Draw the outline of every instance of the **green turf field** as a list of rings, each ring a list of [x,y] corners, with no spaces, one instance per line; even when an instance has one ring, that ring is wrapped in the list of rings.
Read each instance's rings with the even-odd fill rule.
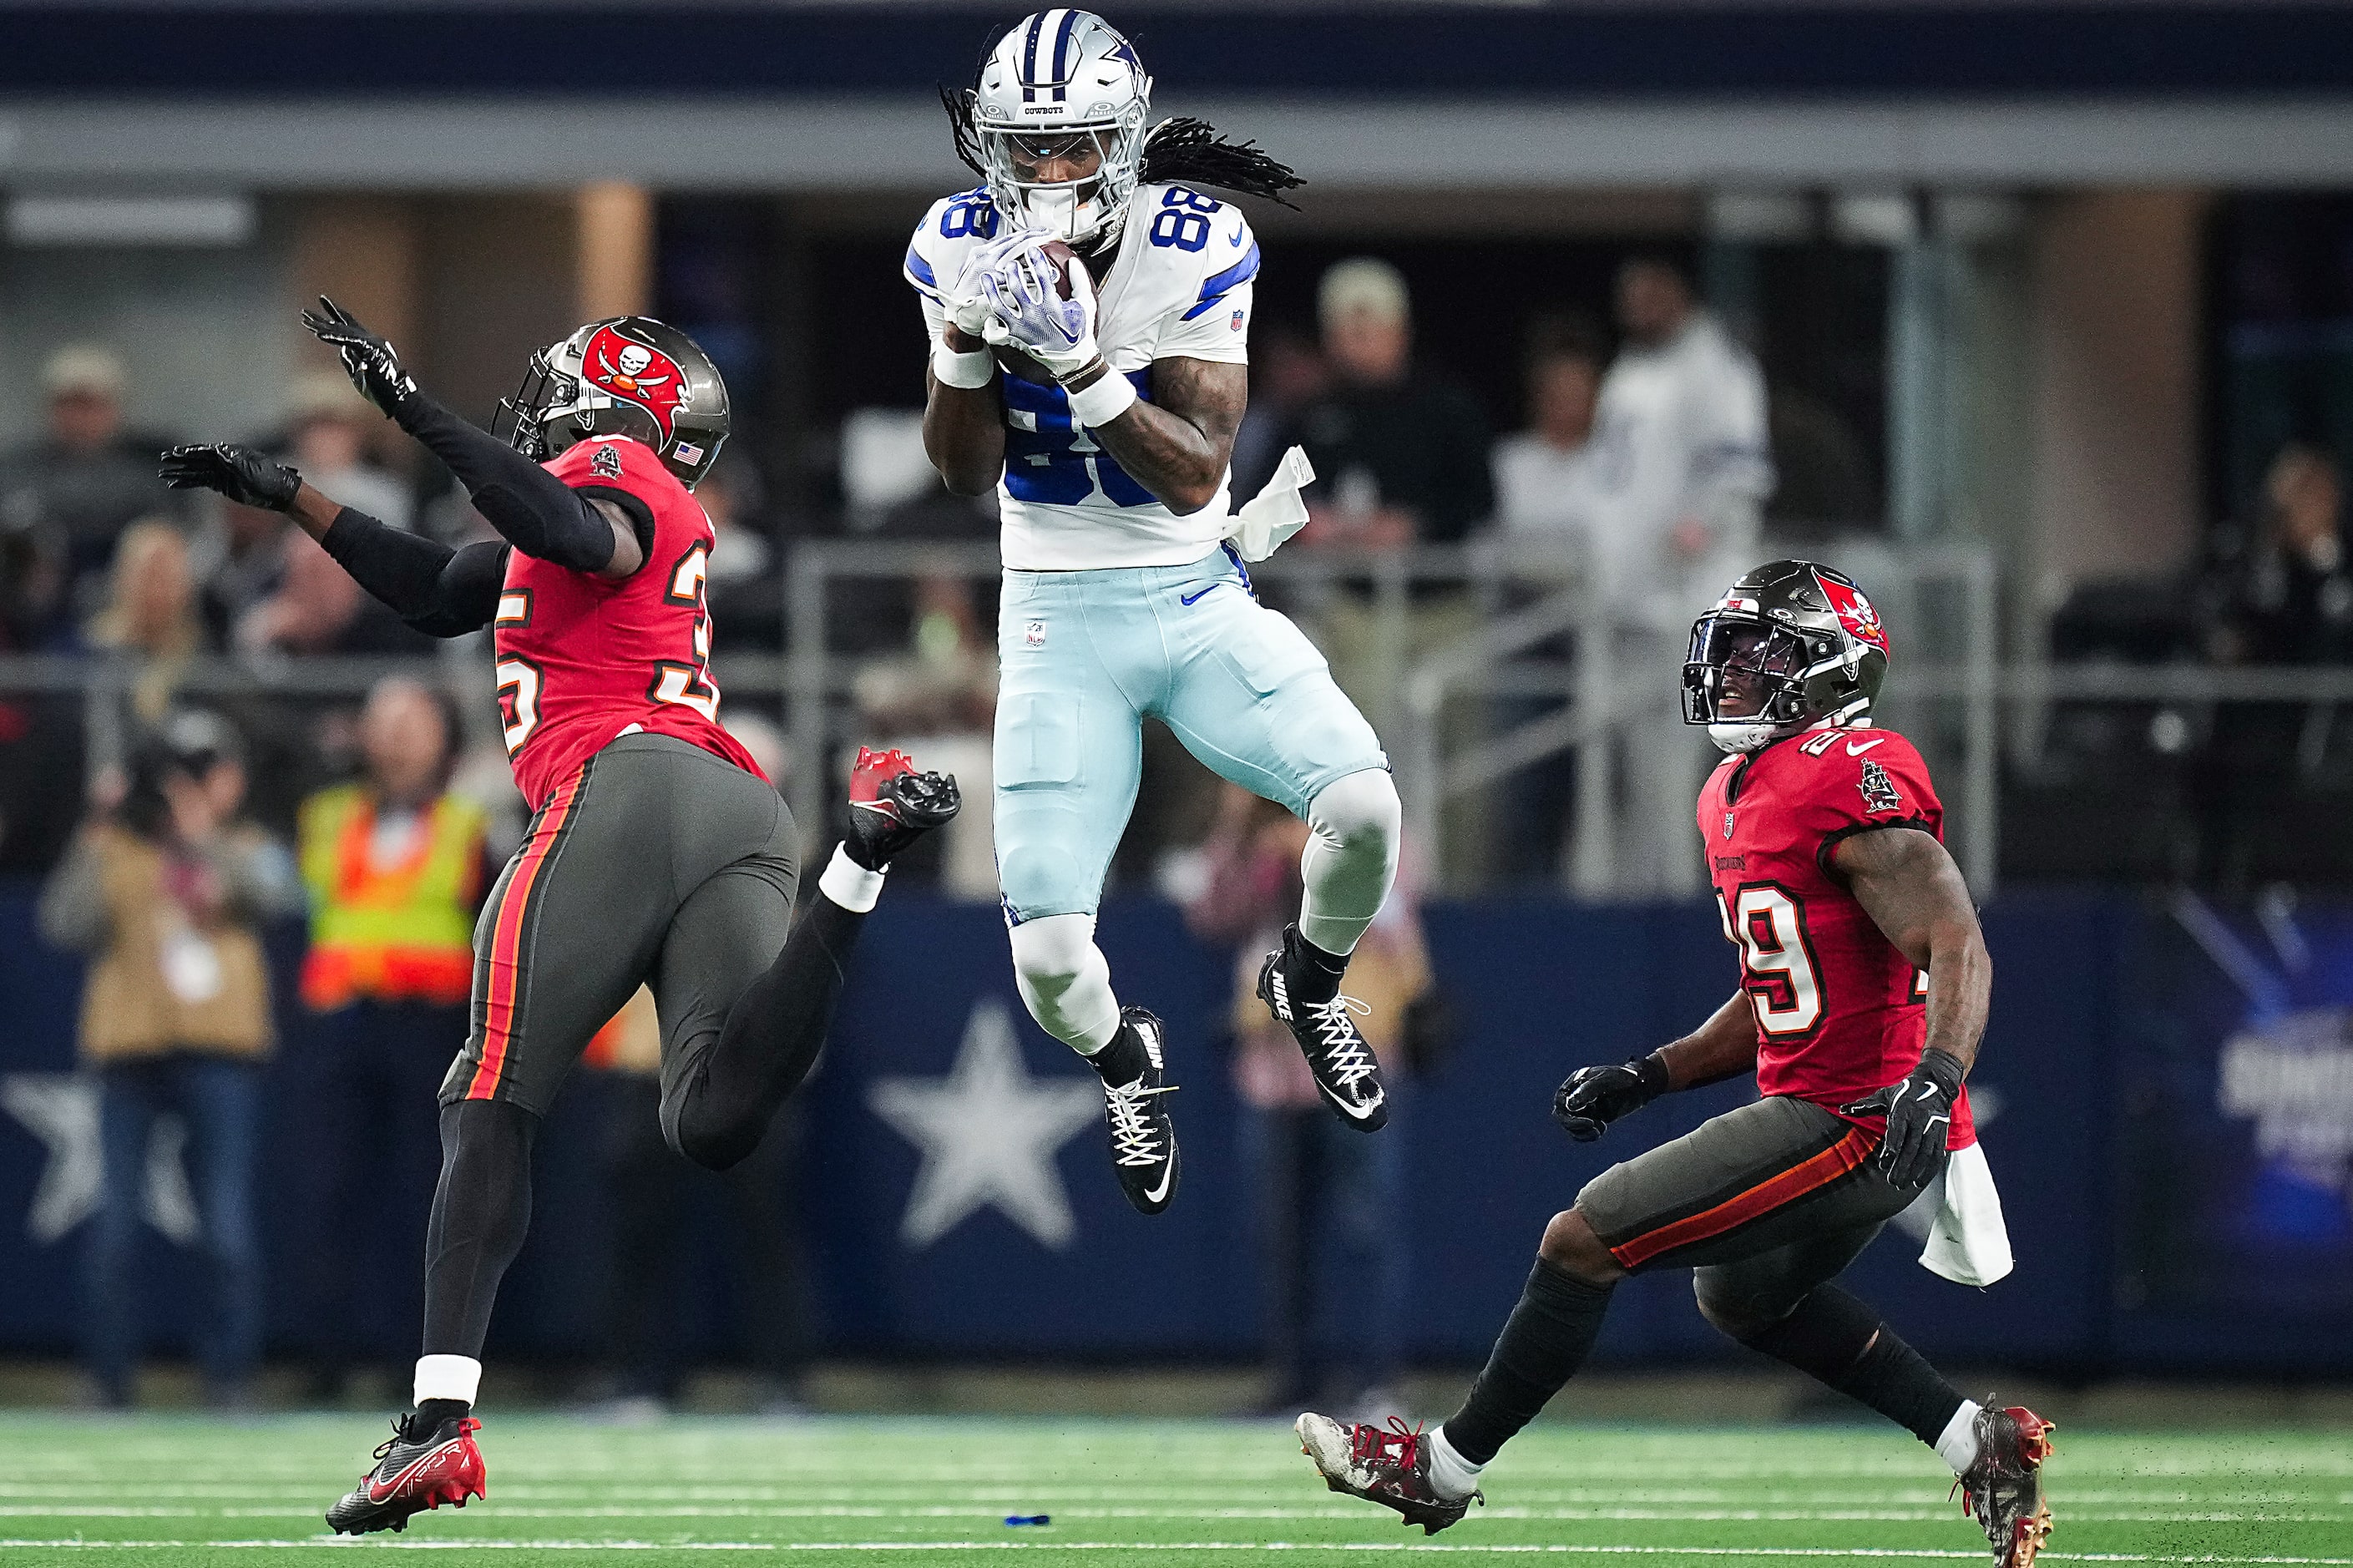
[[[818,1561],[886,1565],[1211,1564],[1635,1555],[1725,1568],[1863,1558],[1989,1561],[1982,1538],[1944,1497],[1950,1478],[1925,1448],[1892,1431],[1858,1426],[1697,1430],[1543,1425],[1525,1435],[1489,1473],[1490,1506],[1435,1539],[1405,1531],[1389,1513],[1325,1492],[1283,1425],[829,1417],[782,1424],[714,1419],[617,1428],[547,1416],[497,1419],[485,1434],[491,1498],[417,1518],[406,1533],[327,1545],[319,1511],[354,1479],[379,1432],[363,1419],[322,1415],[248,1422],[0,1415],[0,1563],[206,1567],[326,1563],[347,1553],[473,1548],[502,1568],[555,1564]],[[2044,1561],[2353,1564],[2353,1433],[2118,1434],[2062,1430],[2050,1474],[2059,1526]],[[1050,1513],[1050,1527],[1008,1528],[1005,1515]]]

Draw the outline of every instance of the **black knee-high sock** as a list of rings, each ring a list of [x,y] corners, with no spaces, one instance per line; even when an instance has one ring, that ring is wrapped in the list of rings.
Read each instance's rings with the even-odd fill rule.
[[[1512,1314],[1462,1407],[1442,1424],[1448,1443],[1472,1464],[1484,1464],[1541,1410],[1577,1371],[1598,1336],[1614,1287],[1592,1285],[1539,1258]]]
[[[1873,1309],[1831,1283],[1815,1287],[1788,1317],[1741,1341],[1752,1348],[1778,1359],[1882,1414],[1933,1447],[1964,1401],[1963,1396],[1888,1327]]]
[[[681,1092],[672,1141],[682,1154],[706,1167],[724,1171],[754,1150],[778,1108],[809,1073],[830,1029],[848,960],[866,916],[845,909],[820,892],[797,922],[776,961],[747,988],[731,1009],[717,1040]]]
[[[444,1158],[428,1225],[423,1352],[480,1358],[499,1282],[523,1243],[531,1211],[531,1152],[540,1118],[511,1103],[494,1100],[463,1100],[442,1107],[439,1122]]]

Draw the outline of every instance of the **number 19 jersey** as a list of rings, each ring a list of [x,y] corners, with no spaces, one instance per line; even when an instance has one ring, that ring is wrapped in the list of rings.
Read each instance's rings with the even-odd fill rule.
[[[712,632],[704,584],[715,531],[700,506],[651,447],[628,437],[596,437],[577,442],[544,467],[584,494],[634,498],[655,521],[650,551],[642,567],[627,579],[606,579],[511,551],[493,627],[503,734],[518,786],[534,812],[597,751],[626,731],[675,736],[765,778],[749,753],[719,724],[720,692],[709,670]]]
[[[1890,731],[1864,728],[1809,731],[1721,763],[1701,792],[1698,820],[1725,934],[1740,952],[1743,986],[1752,1000],[1758,1037],[1757,1077],[1761,1093],[1801,1099],[1834,1111],[1905,1077],[1918,1062],[1925,1043],[1926,979],[1885,936],[1830,863],[1838,843],[1859,833],[1902,826],[1941,837],[1942,808],[1923,760],[1908,740]],[[1965,1088],[1953,1110],[1947,1146],[1957,1150],[1975,1142],[1975,1132]],[[1883,1118],[1846,1119],[1878,1132]]]

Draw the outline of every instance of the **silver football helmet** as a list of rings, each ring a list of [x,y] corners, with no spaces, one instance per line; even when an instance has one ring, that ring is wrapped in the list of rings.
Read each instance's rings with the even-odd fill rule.
[[[1139,178],[1152,82],[1129,41],[1100,16],[1083,10],[1055,8],[1031,15],[1010,29],[992,47],[965,98],[988,188],[998,210],[1018,229],[1046,233],[1082,249],[1116,240]],[[1092,171],[1073,179],[1039,180],[1041,165],[1083,156],[1090,147],[1100,156]]]

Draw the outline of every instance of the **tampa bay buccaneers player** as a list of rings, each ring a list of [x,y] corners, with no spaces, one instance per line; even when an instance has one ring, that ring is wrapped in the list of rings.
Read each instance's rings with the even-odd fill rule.
[[[1625,1065],[1581,1068],[1560,1087],[1553,1113],[1581,1142],[1662,1094],[1754,1073],[1762,1098],[1602,1173],[1547,1226],[1524,1293],[1462,1407],[1430,1433],[1300,1416],[1301,1441],[1331,1488],[1384,1504],[1432,1534],[1464,1517],[1485,1464],[1569,1381],[1592,1347],[1616,1284],[1631,1273],[1689,1267],[1702,1314],[1731,1338],[1810,1374],[1904,1426],[1947,1460],[2003,1568],[2028,1568],[2051,1527],[2039,1480],[2051,1426],[2024,1408],[1989,1408],[1966,1399],[1834,1278],[1953,1161],[1945,1213],[1951,1217],[1964,1163],[1979,1169],[1964,1079],[1975,1061],[1989,1007],[1991,967],[1967,887],[1941,842],[1942,809],[1915,747],[1870,719],[1887,666],[1887,637],[1877,612],[1852,580],[1822,565],[1778,560],[1748,573],[1695,624],[1683,680],[1685,715],[1730,755],[1704,787],[1697,817],[1725,932],[1742,957],[1740,987],[1698,1030]]]
[[[852,779],[853,829],[818,879],[819,896],[786,936],[798,880],[798,833],[779,795],[720,721],[704,582],[714,530],[690,491],[714,462],[728,428],[728,397],[715,365],[685,334],[647,317],[593,321],[534,357],[521,388],[486,434],[426,395],[385,341],[324,299],[304,325],[336,351],[361,393],[450,468],[502,540],[452,550],[333,503],[290,470],[237,446],[181,447],[164,455],[165,481],[288,513],[366,589],[422,631],[448,637],[492,627],[504,737],[518,784],[536,815],[478,922],[471,1030],[440,1091],[443,1163],[428,1227],[424,1335],[413,1400],[369,1474],[326,1514],[339,1533],[403,1529],[412,1513],[486,1492],[473,1406],[492,1299],[529,1224],[531,1147],[540,1121],[586,1044],[644,982],[652,987],[663,1027],[661,1129],[675,1150],[713,1170],[743,1160],[813,1063],[829,1026],[847,959],[892,858],[958,810],[954,779],[916,771],[901,753],[861,753]]]

